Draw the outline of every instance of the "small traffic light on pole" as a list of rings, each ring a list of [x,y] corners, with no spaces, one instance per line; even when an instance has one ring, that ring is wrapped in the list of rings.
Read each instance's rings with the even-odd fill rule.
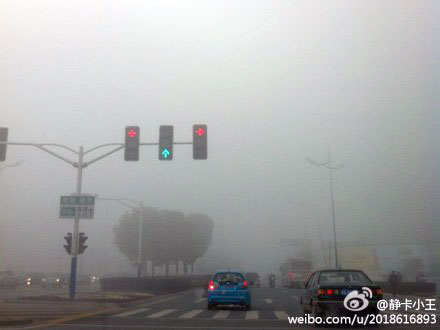
[[[139,147],[140,135],[139,137],[140,131],[139,126],[126,126],[125,131],[125,148],[124,157],[125,161],[138,161],[139,159]]]
[[[203,160],[207,159],[207,125],[203,125],[202,124],[198,125],[193,125],[193,159],[199,160]]]
[[[67,236],[64,236],[65,241],[66,239],[67,244],[62,246],[66,249],[66,250],[69,255],[70,255],[72,251],[71,252],[72,248],[72,233],[67,233]]]
[[[169,125],[161,125],[160,127],[159,142],[159,160],[172,160],[173,156],[173,126]]]
[[[85,242],[88,238],[82,231],[80,234],[79,232],[79,237],[78,241],[79,245],[78,250],[78,254],[82,254],[88,246],[84,244]]]
[[[0,142],[7,142],[8,138],[8,128],[4,127],[0,127]],[[6,154],[7,144],[0,144],[0,161],[5,161],[6,159]]]

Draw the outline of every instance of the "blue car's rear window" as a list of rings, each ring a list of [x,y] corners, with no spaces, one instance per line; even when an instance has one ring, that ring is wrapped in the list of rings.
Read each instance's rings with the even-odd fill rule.
[[[244,278],[242,274],[233,272],[226,272],[222,273],[216,273],[213,278],[213,281],[218,283],[221,285],[231,285],[238,284],[244,281]]]

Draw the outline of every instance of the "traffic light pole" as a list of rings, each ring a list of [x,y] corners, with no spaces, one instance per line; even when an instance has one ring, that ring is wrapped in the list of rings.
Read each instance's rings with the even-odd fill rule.
[[[77,174],[76,195],[81,195],[82,189],[82,177],[83,169],[89,165],[118,151],[124,148],[124,144],[118,143],[113,143],[101,145],[93,148],[85,152],[83,146],[80,145],[79,152],[65,146],[57,144],[37,144],[31,143],[9,142],[0,141],[0,144],[27,146],[31,146],[36,147],[52,155],[57,158],[62,160],[77,168]],[[74,225],[72,238],[71,263],[71,267],[69,289],[69,297],[72,301],[75,297],[76,289],[77,267],[78,250],[79,246],[78,242],[79,232],[79,222],[80,218],[77,216],[74,220]],[[84,162],[84,155],[97,149],[110,146],[117,146],[116,148],[88,162]],[[75,162],[48,149],[47,148],[48,146],[59,147],[67,150],[78,155],[78,161]],[[148,145],[153,144],[158,145],[158,143],[148,143]]]
[[[77,270],[78,245],[79,222],[80,218],[76,217],[74,220],[74,224],[72,242],[71,267],[70,279],[69,288],[69,299],[74,299],[75,298]],[[77,173],[77,178],[76,195],[80,196],[82,189],[82,174],[84,162],[83,161],[84,153],[83,146],[80,146],[78,157],[78,162],[79,163],[75,164],[78,170]]]
[[[97,146],[85,152],[83,146],[80,145],[79,152],[71,148],[59,144],[49,143],[43,144],[14,142],[0,141],[0,146],[7,145],[32,146],[38,148],[67,163],[77,168],[77,176],[76,195],[81,195],[82,189],[82,173],[84,168],[124,148],[126,144],[122,143],[110,143]],[[71,267],[69,291],[69,296],[72,301],[75,297],[76,287],[78,249],[79,229],[79,222],[80,218],[77,216],[74,220],[74,225],[72,238]],[[84,156],[89,153],[103,147],[107,147],[110,146],[117,146],[116,148],[87,162],[84,162]],[[143,208],[141,203],[139,227],[138,258],[138,276],[140,276],[141,269],[142,235],[142,210]],[[73,161],[47,148],[48,147],[59,147],[70,151],[78,156],[78,162]],[[194,142],[175,142],[172,144],[181,145],[190,145]],[[159,145],[159,143],[139,143],[139,145]]]

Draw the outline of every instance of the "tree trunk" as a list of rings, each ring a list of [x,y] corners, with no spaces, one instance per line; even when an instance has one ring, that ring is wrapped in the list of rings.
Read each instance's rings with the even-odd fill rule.
[[[152,263],[151,271],[153,278],[155,275],[155,265],[156,264]]]
[[[179,265],[180,261],[178,259],[176,262],[176,275],[179,275]]]
[[[185,260],[184,262],[183,260],[183,263],[184,275],[188,275],[188,265]]]
[[[148,274],[148,260],[145,260],[144,263],[144,273],[146,277]]]
[[[191,266],[191,275],[194,275],[194,263],[192,263]]]
[[[169,264],[168,260],[165,264],[165,275],[168,276],[169,276]]]

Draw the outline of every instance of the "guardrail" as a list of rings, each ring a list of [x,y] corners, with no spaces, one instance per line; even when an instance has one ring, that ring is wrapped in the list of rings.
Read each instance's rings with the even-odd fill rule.
[[[191,275],[187,276],[161,276],[137,278],[126,277],[106,278],[101,278],[100,281],[102,291],[128,291],[151,292],[157,292],[170,293],[177,292],[206,285],[209,279],[209,275]]]

